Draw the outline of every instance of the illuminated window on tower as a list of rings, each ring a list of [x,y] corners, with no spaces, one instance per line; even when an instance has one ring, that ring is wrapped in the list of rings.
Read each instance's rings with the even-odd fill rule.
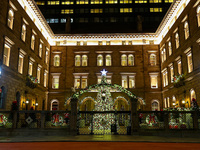
[[[93,13],[103,13],[103,9],[91,9],[90,12]]]
[[[47,4],[50,5],[59,5],[60,3],[60,1],[47,1]]]
[[[131,13],[132,12],[132,8],[120,8],[120,13]]]
[[[132,0],[120,0],[120,4],[125,4],[132,3]]]
[[[150,8],[150,12],[162,12],[162,8]]]
[[[61,4],[64,5],[70,5],[74,4],[74,1],[72,0],[64,0],[66,1],[62,1]]]
[[[135,0],[135,3],[147,3],[147,0]]]
[[[88,0],[77,0],[76,3],[77,4],[88,4]]]
[[[73,14],[73,9],[62,9],[61,12],[61,14]]]
[[[108,4],[117,4],[118,2],[118,0],[105,0],[105,3]]]
[[[103,4],[103,0],[91,0],[91,4]]]
[[[162,3],[162,0],[149,0],[149,3]]]

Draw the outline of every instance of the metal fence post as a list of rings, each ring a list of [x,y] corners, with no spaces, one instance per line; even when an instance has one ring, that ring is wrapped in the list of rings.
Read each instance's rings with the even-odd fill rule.
[[[133,134],[133,133],[138,131],[139,127],[139,121],[137,111],[137,99],[133,98],[131,100],[131,134]]]
[[[41,111],[41,128],[43,129],[44,128],[45,120],[45,115],[44,111]]]
[[[193,114],[193,126],[196,131],[198,128],[198,111],[194,111]]]
[[[14,111],[10,113],[13,113],[13,128],[16,129],[17,127],[17,113],[20,113],[17,111]]]
[[[71,110],[70,125],[70,131],[72,135],[77,135],[77,105],[78,99],[74,98],[72,98],[71,101]]]
[[[93,132],[93,111],[91,114],[91,135],[95,134]]]
[[[167,132],[169,129],[169,113],[168,112],[164,112],[164,127]]]

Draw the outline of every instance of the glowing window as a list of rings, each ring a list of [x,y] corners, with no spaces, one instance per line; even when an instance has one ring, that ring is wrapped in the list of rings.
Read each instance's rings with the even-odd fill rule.
[[[45,5],[45,1],[39,1],[35,3],[38,5]]]
[[[128,57],[128,66],[134,66],[134,56],[131,54],[129,54]]]
[[[106,66],[111,66],[111,55],[106,55]]]
[[[177,60],[178,70],[178,74],[181,75],[182,73],[182,64],[180,59],[178,62]]]
[[[187,20],[184,24],[184,27],[185,39],[188,39],[189,35],[189,26]]]
[[[88,0],[76,0],[76,4],[88,4]]]
[[[147,3],[147,0],[135,0],[135,3]]]
[[[154,54],[150,54],[150,64],[151,66],[155,66],[156,64],[156,55]]]
[[[135,88],[135,76],[129,76],[129,88]]]
[[[171,56],[172,52],[172,48],[171,43],[170,41],[168,44],[169,56]]]
[[[103,56],[102,55],[98,55],[97,58],[97,66],[103,66]]]
[[[54,66],[60,66],[60,56],[59,55],[55,55],[54,58]]]
[[[188,69],[188,73],[189,73],[193,71],[193,64],[192,57],[192,53],[191,52],[187,54],[187,59]]]
[[[121,65],[123,66],[127,66],[127,57],[124,53],[121,57]]]
[[[152,111],[154,111],[158,110],[159,111],[160,110],[159,106],[160,108],[159,104],[159,101],[155,100],[153,101],[152,102]]]
[[[43,47],[41,43],[39,46],[39,57],[42,57]]]
[[[193,98],[196,99],[196,94],[193,88],[192,90],[191,88],[190,93],[191,102]]]
[[[51,110],[59,110],[59,101],[57,100],[52,100],[51,103]]]
[[[174,77],[174,71],[173,66],[174,65],[170,66],[170,73],[171,83],[173,83]]]
[[[83,55],[82,58],[82,66],[87,66],[87,58],[88,60],[87,55]]]
[[[61,4],[64,5],[70,5],[74,4],[74,1],[72,0],[64,0],[66,1],[62,1]]]
[[[74,13],[73,9],[62,9],[61,12],[61,14],[73,14]]]
[[[34,50],[35,44],[35,35],[32,35],[31,40],[31,49]]]
[[[180,44],[179,43],[179,34],[177,32],[175,35],[175,40],[176,48],[179,48]]]
[[[28,69],[28,74],[32,76],[33,68],[33,62],[29,61],[29,69],[28,67],[29,71]]]
[[[150,12],[162,12],[162,8],[150,8]]]
[[[132,3],[132,0],[120,0],[120,4],[127,4]]]
[[[10,29],[14,29],[13,28],[14,14],[14,12],[11,8],[8,13],[8,20],[7,24]]]
[[[128,88],[127,77],[128,76],[122,76],[122,87],[127,88]]]
[[[47,5],[59,5],[60,3],[60,1],[47,1]]]
[[[39,66],[37,69],[37,75],[38,83],[40,83],[41,72],[41,68]]]
[[[55,89],[59,89],[59,76],[53,76],[53,77],[52,81],[53,79],[52,84],[52,88]]]
[[[90,12],[93,13],[103,13],[103,9],[91,9]]]
[[[21,74],[23,74],[23,66],[24,56],[21,54],[19,54],[18,65],[18,72]]]
[[[165,0],[165,3],[173,3],[173,0]]]
[[[149,3],[162,3],[162,0],[149,0]]]
[[[3,62],[4,65],[9,66],[10,55],[10,51],[11,47],[6,44],[4,46]]]
[[[21,38],[24,42],[26,38],[26,25],[24,23],[22,27]]]
[[[131,13],[132,12],[132,8],[120,8],[120,13]]]
[[[117,4],[118,2],[118,0],[105,0],[105,3],[108,4]]]
[[[200,25],[200,4],[197,8],[197,16],[198,28]]]
[[[103,4],[103,0],[91,0],[91,4]]]
[[[81,56],[80,55],[76,55],[75,58],[75,66],[81,66]]]

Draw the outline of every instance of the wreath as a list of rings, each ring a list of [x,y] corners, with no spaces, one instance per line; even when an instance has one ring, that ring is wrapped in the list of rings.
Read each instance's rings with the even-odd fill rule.
[[[0,114],[0,126],[4,126],[6,124],[7,120],[8,120],[6,116],[2,114]]]
[[[156,115],[152,114],[151,114],[147,116],[146,119],[146,123],[151,126],[154,125],[152,126],[157,125],[158,121],[158,119]]]

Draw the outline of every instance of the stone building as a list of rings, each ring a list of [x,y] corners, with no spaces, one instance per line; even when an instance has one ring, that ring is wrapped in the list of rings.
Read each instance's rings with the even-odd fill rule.
[[[147,110],[160,110],[164,108],[181,106],[190,107],[190,103],[193,97],[198,100],[199,87],[198,83],[199,75],[199,45],[200,5],[198,0],[175,0],[155,33],[123,33],[89,34],[54,34],[44,18],[36,4],[33,0],[2,0],[0,3],[0,11],[1,19],[0,23],[1,29],[0,33],[1,73],[0,86],[2,90],[1,95],[1,109],[9,110],[13,101],[17,100],[21,109],[28,109],[32,106],[37,109],[58,110],[70,109],[70,98],[74,90],[79,91],[97,83],[101,81],[101,72],[104,68],[107,72],[107,82],[113,84],[117,84],[127,89],[140,98],[138,104],[138,109]],[[94,91],[81,96],[79,100],[85,102],[79,107],[83,110],[92,110],[92,104],[91,99],[97,99]],[[117,110],[124,109],[128,110],[130,107],[125,105],[125,101],[130,101],[128,97],[119,92],[113,92],[112,99],[119,99]],[[39,79],[40,83],[34,83],[36,79]],[[174,81],[174,75],[176,75],[176,81]]]

